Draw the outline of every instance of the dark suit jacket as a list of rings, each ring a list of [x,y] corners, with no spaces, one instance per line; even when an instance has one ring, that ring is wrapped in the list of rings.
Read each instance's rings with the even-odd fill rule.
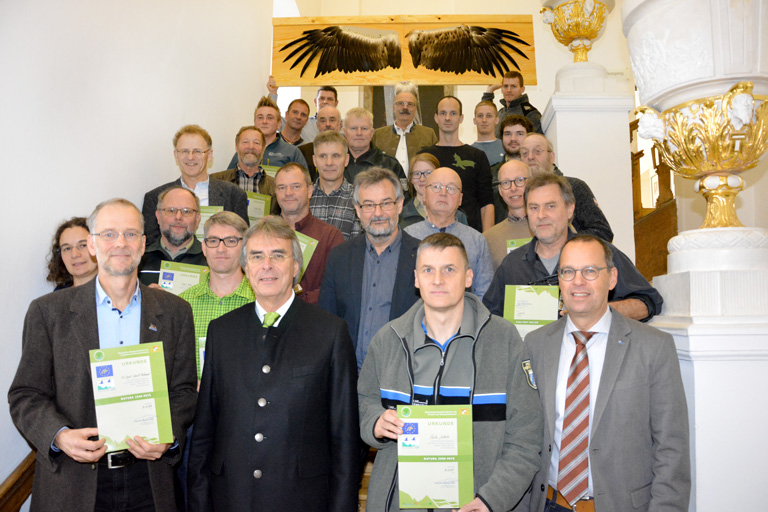
[[[313,183],[317,179],[318,175],[316,167],[314,163],[313,154],[314,156],[314,145],[313,142],[311,142],[298,146],[307,163],[307,168],[310,174],[311,179]]]
[[[225,211],[231,211],[239,215],[248,223],[247,198],[245,192],[236,185],[216,179],[209,179],[209,206],[223,206]],[[160,231],[155,213],[157,206],[159,193],[172,186],[181,185],[181,177],[174,181],[160,186],[146,193],[143,201],[142,212],[144,220],[144,230],[147,245],[151,244],[160,237]]]
[[[56,453],[49,449],[53,438],[62,427],[82,428],[97,427],[88,350],[99,348],[95,290],[95,280],[81,286],[58,291],[34,300],[30,305],[24,324],[22,354],[18,369],[8,394],[11,416],[19,431],[37,451],[31,510],[60,511],[93,510],[96,496],[97,471],[106,470],[103,466],[77,463],[62,452]],[[167,292],[141,286],[141,343],[163,341],[167,379],[174,436],[183,450],[187,428],[193,416],[196,398],[196,371],[193,321],[191,308],[187,302]],[[149,475],[154,494],[155,506],[158,511],[176,511],[173,464],[180,458],[179,451],[175,450],[156,461],[148,462]]]
[[[330,254],[321,286],[318,306],[345,320],[349,327],[350,336],[356,347],[360,318],[360,311],[366,243],[366,235],[363,233],[334,248]],[[392,296],[389,320],[402,316],[418,300],[419,296],[414,284],[414,272],[416,260],[416,252],[420,241],[402,230],[402,242]]]
[[[691,484],[687,407],[675,345],[671,336],[651,327],[626,318],[612,309],[612,318],[599,388],[590,429],[590,457],[596,511],[688,511]],[[562,318],[527,335],[525,341],[531,351],[533,371],[544,413],[545,423],[541,470],[533,480],[530,511],[539,512],[544,508],[555,425],[556,381],[566,317]]]
[[[344,322],[313,305],[296,298],[277,327],[262,328],[252,302],[210,322],[208,330],[205,362],[190,450],[188,477],[188,512],[265,510],[292,511],[355,511],[357,506],[359,473],[357,460],[359,443],[355,356]]]

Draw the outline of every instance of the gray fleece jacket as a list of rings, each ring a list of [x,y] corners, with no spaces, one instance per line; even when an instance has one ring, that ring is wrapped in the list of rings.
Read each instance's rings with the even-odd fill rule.
[[[465,292],[465,307],[459,335],[452,340],[445,350],[444,365],[438,384],[451,385],[458,380],[467,381],[470,386],[468,402],[473,404],[474,491],[493,512],[504,512],[514,509],[529,487],[535,473],[539,470],[543,423],[541,406],[533,377],[525,370],[531,366],[528,351],[514,326],[507,321],[490,313],[474,295]],[[407,313],[385,325],[372,339],[358,382],[361,434],[365,442],[378,449],[368,489],[367,511],[388,512],[399,510],[397,479],[397,445],[393,440],[375,438],[373,434],[376,421],[387,408],[414,403],[414,357],[424,358],[425,335],[422,326],[425,305],[419,299]],[[434,395],[437,403],[451,403],[443,400],[437,388]],[[428,348],[437,358],[441,358],[439,350]]]

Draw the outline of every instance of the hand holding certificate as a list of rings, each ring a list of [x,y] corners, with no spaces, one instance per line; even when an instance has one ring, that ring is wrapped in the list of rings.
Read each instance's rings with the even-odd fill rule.
[[[398,418],[403,421],[402,434],[398,436],[398,470],[400,502],[400,508],[457,508],[472,501],[474,497],[472,411],[471,405],[398,406]]]
[[[153,455],[155,450],[160,449],[164,452],[167,447],[153,448],[150,443],[157,445],[173,442],[168,392],[162,341],[108,349],[90,350],[91,372],[99,436],[106,439],[107,453],[130,448],[134,455]],[[149,443],[138,444],[135,437],[140,437]],[[127,441],[133,439],[133,447]]]

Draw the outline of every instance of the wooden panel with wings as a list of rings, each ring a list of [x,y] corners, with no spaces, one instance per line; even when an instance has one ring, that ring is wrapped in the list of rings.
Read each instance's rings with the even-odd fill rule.
[[[390,85],[405,79],[421,85],[466,84],[482,84],[499,83],[505,70],[518,70],[523,74],[526,85],[536,85],[535,50],[531,15],[493,16],[428,16],[405,15],[395,16],[273,18],[272,74],[280,86],[347,85]]]

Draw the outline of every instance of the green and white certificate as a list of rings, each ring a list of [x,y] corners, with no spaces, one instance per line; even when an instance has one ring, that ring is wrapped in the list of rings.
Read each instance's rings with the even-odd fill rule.
[[[261,167],[264,172],[269,176],[273,178],[277,175],[276,174],[280,167],[276,166],[268,165],[268,162],[266,165],[262,164]]]
[[[126,439],[139,436],[151,443],[173,443],[173,436],[162,341],[114,348],[89,350],[91,373],[99,438],[106,438],[107,452],[117,451],[127,449]]]
[[[318,241],[308,236],[297,231],[294,231],[298,239],[302,253],[303,258],[303,262],[299,278],[299,282],[303,277],[304,273],[318,244]]]
[[[207,274],[210,269],[206,266],[196,265],[167,261],[162,261],[161,264],[158,284],[165,290],[177,295],[197,284],[199,284],[203,275]]]
[[[253,192],[246,192],[248,199],[248,203],[247,210],[250,223],[254,222],[258,219],[267,215],[269,215],[271,207],[271,196],[266,194],[260,194]]]
[[[216,213],[224,210],[224,206],[200,206],[200,216],[201,216],[199,225],[195,234],[198,240],[202,240],[204,237],[204,225],[207,220]]]
[[[506,285],[503,317],[516,326],[521,337],[525,337],[526,334],[542,326],[557,320],[559,316],[559,286],[534,286]]]
[[[533,238],[522,238],[520,239],[511,239],[507,240],[506,244],[507,250],[507,254],[520,247],[530,242]]]
[[[404,423],[402,435],[398,436],[398,477],[400,508],[458,508],[474,500],[472,413],[471,404],[459,405],[410,405],[397,407],[398,416]]]
[[[205,349],[206,341],[207,337],[200,337],[196,339],[196,352],[197,374],[197,380],[200,381],[202,377],[202,373],[204,365],[205,357]]]

